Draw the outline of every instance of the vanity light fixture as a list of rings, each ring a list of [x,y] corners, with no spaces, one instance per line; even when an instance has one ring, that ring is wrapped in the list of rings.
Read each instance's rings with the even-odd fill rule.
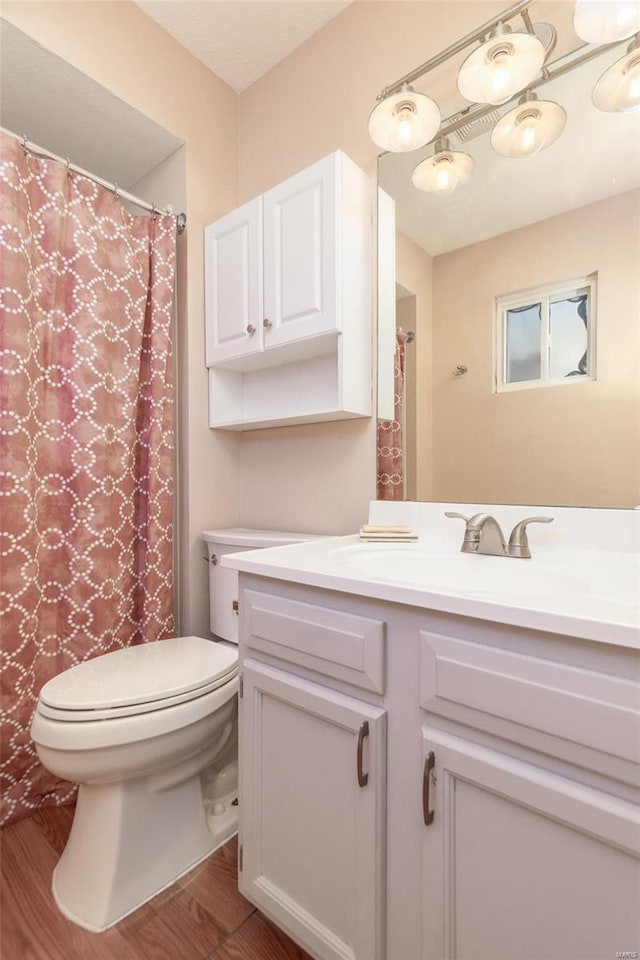
[[[606,112],[630,112],[640,109],[640,32],[629,45],[626,55],[614,63],[604,72],[595,85],[592,95],[592,100],[597,109]]]
[[[562,133],[567,121],[566,112],[559,104],[549,100],[538,100],[534,90],[604,53],[625,40],[611,38],[620,35],[621,25],[635,34],[625,56],[608,68],[595,86],[592,97],[594,105],[605,112],[623,112],[640,109],[640,0],[577,0],[575,22],[578,26],[582,19],[593,20],[598,11],[614,15],[617,33],[610,29],[605,38],[610,43],[590,42],[548,63],[547,58],[555,44],[556,34],[552,26],[544,23],[532,24],[528,9],[536,0],[517,0],[510,7],[411,71],[383,90],[369,118],[369,132],[373,141],[382,149],[393,152],[407,152],[424,146],[439,137],[434,155],[414,168],[412,180],[419,189],[447,194],[472,175],[476,163],[466,154],[451,151],[445,138],[456,131],[463,141],[460,131],[483,120],[487,121],[496,106],[518,99],[518,104],[502,117],[492,131],[491,143],[496,152],[508,157],[521,158],[533,155],[550,146]],[[457,79],[458,90],[472,105],[441,121],[439,106],[428,96],[414,91],[411,84],[467,49],[479,43],[459,69]],[[525,30],[514,32],[508,23],[516,17],[522,19]]]
[[[507,24],[500,23],[491,33],[489,38],[468,56],[459,70],[457,81],[458,91],[469,101],[478,103],[501,104],[509,100],[533,80],[543,66],[545,58],[545,48],[537,36],[527,33],[513,32]]]
[[[379,148],[393,152],[407,152],[423,146],[429,142],[438,130],[441,120],[440,110],[435,102],[424,94],[415,92],[410,85],[404,84],[399,91],[386,96],[378,103],[369,116],[368,127],[370,137]]]
[[[600,44],[620,41],[632,36],[640,31],[640,0],[577,0],[574,12],[574,29],[577,35],[586,42]]]
[[[520,99],[517,106],[504,115],[492,131],[490,140],[492,148],[500,155],[511,158],[523,158],[534,155],[545,149],[558,139],[565,127],[567,118],[565,110],[554,101],[538,100],[536,94],[528,90]]]
[[[435,152],[433,156],[426,159],[416,166],[412,174],[412,182],[418,189],[439,194],[449,194],[459,185],[469,180],[473,173],[476,165],[474,160],[469,154],[451,150],[447,137],[439,137],[434,144]]]

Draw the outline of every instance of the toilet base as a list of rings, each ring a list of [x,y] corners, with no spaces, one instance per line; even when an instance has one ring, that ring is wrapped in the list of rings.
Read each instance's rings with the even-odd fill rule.
[[[90,931],[100,932],[117,923],[193,868],[237,832],[237,808],[231,804],[237,794],[222,797],[224,812],[215,816],[205,811],[199,775],[195,775],[165,790],[153,790],[146,779],[105,785],[81,783],[71,832],[67,844],[53,875],[52,890],[57,907],[69,920]]]

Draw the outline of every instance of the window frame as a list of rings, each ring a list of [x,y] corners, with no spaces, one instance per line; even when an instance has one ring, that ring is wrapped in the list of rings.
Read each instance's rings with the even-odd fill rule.
[[[494,296],[494,338],[493,393],[504,393],[520,390],[592,382],[596,381],[596,329],[597,307],[597,272],[588,275]],[[585,375],[548,379],[550,342],[549,319],[549,301],[569,298],[587,289],[588,299],[587,355],[588,361],[587,371]],[[509,309],[532,305],[541,303],[541,334],[540,338],[541,360],[541,378],[510,382],[505,382],[507,340],[506,333],[506,316]]]

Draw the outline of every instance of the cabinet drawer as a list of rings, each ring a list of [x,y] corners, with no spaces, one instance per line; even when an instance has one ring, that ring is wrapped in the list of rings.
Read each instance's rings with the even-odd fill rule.
[[[251,590],[244,590],[241,606],[241,636],[246,646],[285,661],[369,691],[382,694],[385,688],[385,622]]]
[[[420,631],[420,706],[432,713],[455,717],[455,707],[470,708],[479,712],[477,726],[483,727],[482,715],[508,721],[636,763],[640,760],[640,743],[637,735],[640,724],[640,686],[635,682],[596,671],[425,631]]]

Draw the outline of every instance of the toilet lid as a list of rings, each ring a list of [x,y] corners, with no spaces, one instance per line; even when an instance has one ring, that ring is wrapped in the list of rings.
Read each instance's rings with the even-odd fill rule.
[[[56,711],[69,711],[68,719],[74,719],[73,711],[96,713],[106,711],[133,713],[159,709],[162,701],[179,702],[194,698],[226,682],[236,674],[238,667],[238,653],[236,649],[199,637],[191,636],[174,638],[124,648],[86,661],[65,671],[48,681],[40,691],[40,704]]]

